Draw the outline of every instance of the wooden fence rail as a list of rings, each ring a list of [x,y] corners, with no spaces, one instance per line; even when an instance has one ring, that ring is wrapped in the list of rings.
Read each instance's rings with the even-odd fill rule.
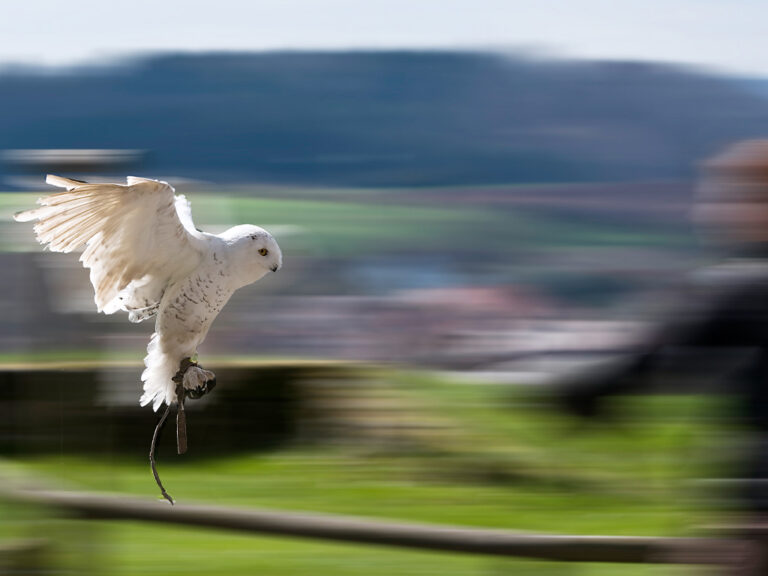
[[[9,490],[6,486],[1,495],[11,500],[54,508],[84,518],[119,520],[135,520],[198,527],[215,528],[249,533],[318,539],[332,541],[500,556],[509,556],[558,561],[583,562],[696,564],[738,565],[746,558],[749,542],[734,538],[630,537],[532,534],[509,531],[396,522],[342,516],[198,505],[179,504],[173,507],[163,502],[127,497],[77,492],[19,489]]]

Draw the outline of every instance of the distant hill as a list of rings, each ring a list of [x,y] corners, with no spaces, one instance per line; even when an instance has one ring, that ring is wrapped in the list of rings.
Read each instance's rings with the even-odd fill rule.
[[[456,184],[628,180],[690,177],[698,161],[734,139],[768,135],[768,100],[745,83],[662,66],[634,64],[582,63],[516,59],[496,54],[435,52],[365,52],[357,53],[282,53],[166,55],[151,57],[111,68],[73,70],[54,74],[23,70],[0,74],[0,149],[51,148],[126,148],[152,151],[141,173],[232,180],[378,186],[445,185]]]

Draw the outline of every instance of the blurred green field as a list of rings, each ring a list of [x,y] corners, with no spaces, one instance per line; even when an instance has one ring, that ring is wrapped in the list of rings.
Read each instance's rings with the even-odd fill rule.
[[[204,459],[174,455],[172,432],[167,431],[157,460],[163,481],[182,507],[186,502],[346,514],[411,521],[577,534],[687,535],[719,514],[711,501],[690,486],[691,481],[720,471],[712,441],[724,437],[718,428],[723,400],[707,397],[647,397],[621,402],[621,416],[604,423],[583,422],[559,414],[545,398],[530,391],[458,382],[422,373],[388,372],[380,378],[401,404],[409,407],[407,432],[389,440],[353,436],[340,441],[287,445],[278,450],[222,458]],[[578,247],[652,247],[666,250],[690,246],[687,232],[645,223],[629,223],[553,210],[377,202],[364,190],[328,192],[321,201],[306,190],[296,190],[288,197],[190,192],[195,220],[202,229],[215,232],[234,223],[255,222],[275,231],[285,254],[332,259],[427,253],[459,255],[471,263],[477,254],[494,254],[493,269],[514,266],[508,256],[518,250],[527,255]],[[0,504],[0,536],[50,536],[56,543],[55,556],[63,571],[123,574],[248,575],[520,574],[666,574],[687,570],[665,566],[570,565],[258,537],[128,522],[79,522],[51,519],[41,511]],[[158,495],[144,454],[110,453],[88,456],[63,453],[18,458],[1,467],[45,479],[55,488],[118,492],[150,498]],[[32,206],[39,194],[0,194],[0,251],[39,251],[28,229],[11,221],[12,212]],[[102,358],[96,351],[0,354],[0,362],[81,361]],[[208,430],[208,443],[216,443],[215,430]],[[132,354],[123,359],[138,362]]]
[[[258,189],[246,194],[194,192],[189,194],[196,224],[205,230],[219,231],[235,223],[256,222],[279,235],[284,252],[338,258],[380,254],[442,252],[452,254],[509,253],[519,249],[546,249],[602,246],[685,248],[690,247],[691,239],[687,231],[647,222],[616,222],[599,215],[575,214],[556,209],[501,208],[496,205],[479,204],[472,206],[442,204],[438,202],[423,204],[371,201],[366,190],[326,191],[322,199],[313,198],[311,191],[299,189],[286,193],[286,197],[259,197]],[[11,230],[3,230],[5,224],[10,225],[13,212],[33,206],[40,193],[2,193],[0,197],[0,251],[12,251],[30,248],[29,237],[20,243],[21,224]],[[397,191],[392,191],[392,198],[398,198]]]
[[[687,535],[719,515],[714,502],[691,486],[693,480],[719,472],[717,441],[725,437],[719,422],[728,405],[714,397],[658,396],[619,400],[611,422],[584,422],[560,414],[545,395],[498,386],[460,383],[423,373],[389,372],[383,375],[388,390],[413,409],[410,417],[424,422],[424,430],[408,433],[395,442],[379,442],[351,437],[347,441],[285,446],[277,451],[210,459],[174,455],[172,434],[167,432],[158,459],[162,479],[181,507],[186,502],[346,514],[411,521],[518,529],[554,533],[635,535]],[[636,566],[562,564],[321,543],[283,538],[249,537],[218,532],[125,522],[42,521],[42,513],[7,505],[0,523],[2,536],[56,536],[58,558],[73,569],[115,574],[264,574],[287,575],[332,574],[651,574],[688,573],[685,568]],[[55,487],[118,492],[150,498],[157,493],[144,454],[110,454],[88,457],[61,454],[19,459],[3,466],[46,479]]]

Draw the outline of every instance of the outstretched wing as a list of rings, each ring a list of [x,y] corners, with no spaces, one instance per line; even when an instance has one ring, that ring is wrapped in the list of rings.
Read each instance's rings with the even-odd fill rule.
[[[183,196],[175,196],[173,188],[165,182],[129,176],[126,184],[92,184],[50,175],[45,182],[67,190],[38,200],[42,207],[16,214],[14,218],[18,221],[37,220],[34,229],[40,243],[57,252],[70,252],[86,246],[80,260],[90,271],[90,279],[95,291],[95,300],[98,310],[110,314],[121,308],[118,294],[132,282],[162,286],[187,274],[199,264],[206,249],[205,236],[194,228],[189,204]]]

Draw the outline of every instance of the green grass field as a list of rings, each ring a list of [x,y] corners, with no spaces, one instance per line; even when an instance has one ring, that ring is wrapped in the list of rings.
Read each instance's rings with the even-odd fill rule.
[[[719,515],[712,504],[689,483],[716,470],[714,439],[724,438],[717,417],[726,407],[716,398],[662,396],[622,400],[613,423],[586,423],[558,414],[544,397],[501,387],[454,383],[424,374],[388,373],[382,377],[387,390],[412,409],[411,416],[435,426],[403,435],[399,442],[380,443],[363,439],[290,446],[271,452],[201,460],[174,456],[169,439],[162,448],[158,463],[165,484],[181,506],[188,502],[345,514],[412,521],[505,528],[555,533],[634,535],[687,535]],[[687,570],[670,567],[562,564],[321,543],[283,538],[250,537],[206,530],[155,526],[130,522],[76,522],[46,518],[43,513],[6,505],[0,529],[4,536],[52,536],[57,543],[56,558],[67,568],[119,574],[264,574],[287,575],[332,574],[666,574]],[[100,457],[59,454],[16,460],[5,466],[46,480],[58,488],[119,492],[150,498],[157,493],[143,454],[110,454]]]
[[[308,190],[296,190],[284,197],[258,197],[258,191],[252,192],[253,196],[194,192],[189,195],[196,224],[203,229],[218,231],[236,223],[256,222],[268,228],[279,230],[283,252],[336,257],[389,254],[413,250],[416,245],[421,252],[472,253],[505,253],[519,248],[552,249],[568,247],[641,246],[672,248],[687,247],[692,241],[685,230],[676,230],[643,223],[615,223],[600,217],[565,213],[560,210],[509,208],[489,205],[465,206],[372,202],[364,189],[333,194],[320,200],[313,198]],[[26,229],[12,222],[12,213],[33,206],[40,193],[2,193],[0,197],[0,250],[9,251],[35,248]]]

